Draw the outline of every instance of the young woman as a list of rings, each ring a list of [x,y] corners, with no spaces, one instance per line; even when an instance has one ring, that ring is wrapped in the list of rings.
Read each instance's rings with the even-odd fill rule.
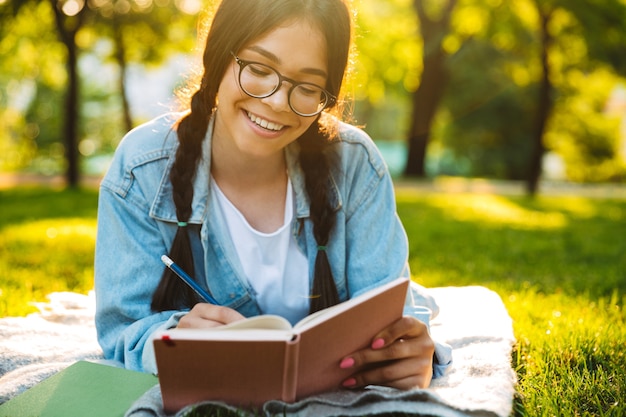
[[[95,265],[97,304],[96,320],[99,340],[107,358],[118,360],[131,369],[155,371],[151,334],[163,328],[217,326],[262,313],[279,314],[294,322],[315,311],[345,300],[401,276],[409,276],[407,238],[395,211],[395,199],[389,172],[370,138],[360,130],[339,121],[341,87],[350,53],[351,15],[343,0],[223,0],[212,21],[203,56],[204,74],[186,113],[165,115],[130,132],[120,144],[110,169],[101,183]],[[426,324],[409,314],[373,337],[371,347],[348,356],[336,366],[347,368],[370,363],[369,370],[353,374],[342,385],[349,388],[375,384],[405,389],[428,386],[433,375],[446,366],[433,364],[434,345]],[[166,253],[218,301],[218,305],[199,302],[194,293],[160,262]],[[436,306],[418,285],[412,285],[405,311],[412,312],[416,303],[436,311]]]

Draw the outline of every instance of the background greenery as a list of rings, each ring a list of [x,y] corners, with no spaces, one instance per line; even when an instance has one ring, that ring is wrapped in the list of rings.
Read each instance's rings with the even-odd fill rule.
[[[51,292],[60,291],[74,291],[84,293],[93,288],[93,256],[96,230],[97,192],[93,190],[78,190],[56,191],[35,188],[0,190],[0,274],[0,316],[15,315],[24,315],[37,309],[28,303],[35,301],[46,301],[45,296]]]
[[[426,171],[430,177],[441,174],[516,179],[527,178],[536,135],[551,156],[557,155],[564,168],[556,174],[578,182],[623,181],[626,176],[624,118],[626,111],[626,25],[626,0],[601,1],[575,0],[353,0],[356,12],[356,56],[346,92],[356,100],[353,110],[356,122],[363,125],[375,140],[406,144],[412,120],[432,110],[427,133]],[[81,173],[98,171],[128,128],[172,107],[172,91],[193,73],[188,66],[197,62],[196,39],[200,9],[217,4],[216,0],[0,0],[0,122],[0,171],[26,170],[46,174],[62,174],[67,167],[68,147],[78,147]],[[549,104],[541,115],[547,117],[546,128],[537,133],[541,85],[544,80],[550,81]],[[440,65],[432,71],[441,77],[423,81],[432,51],[442,54]],[[442,96],[426,91],[419,97],[424,110],[412,114],[416,92],[437,86]],[[68,109],[68,85],[77,88],[76,106]],[[167,93],[149,105],[141,100],[159,89]],[[76,123],[77,143],[66,143],[72,135],[67,133],[69,123]],[[159,78],[151,78],[156,67],[170,69]],[[74,64],[69,61],[69,48],[78,56]],[[547,56],[545,69],[541,59],[543,51]],[[418,18],[417,5],[422,6],[423,15]],[[542,33],[542,20],[547,22],[547,31]],[[77,77],[71,77],[73,64]]]
[[[513,319],[517,342],[512,355],[512,364],[519,378],[518,395],[515,406],[518,415],[541,416],[620,416],[626,414],[626,314],[624,310],[626,299],[626,199],[543,196],[536,198],[482,194],[425,192],[409,187],[398,187],[398,210],[409,235],[411,268],[416,280],[427,286],[485,285],[499,293]],[[93,258],[97,193],[90,189],[58,191],[40,188],[0,190],[0,290],[0,316],[25,314],[36,310],[29,302],[46,301],[45,295],[54,291],[71,290],[85,293],[93,287]]]

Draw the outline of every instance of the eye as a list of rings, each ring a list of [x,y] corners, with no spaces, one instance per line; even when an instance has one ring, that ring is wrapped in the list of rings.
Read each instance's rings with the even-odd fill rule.
[[[312,84],[300,84],[298,87],[298,93],[305,96],[320,96],[322,92],[322,91],[319,87]]]
[[[270,77],[274,75],[274,71],[270,68],[266,66],[261,64],[251,63],[246,68],[250,73],[256,77],[263,78],[265,78]]]

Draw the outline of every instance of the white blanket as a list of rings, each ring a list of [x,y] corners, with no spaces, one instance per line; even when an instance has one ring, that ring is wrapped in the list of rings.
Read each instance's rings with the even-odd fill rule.
[[[506,417],[511,413],[516,380],[515,374],[511,368],[511,351],[514,340],[511,320],[499,296],[494,292],[482,287],[448,287],[430,289],[441,307],[440,314],[431,324],[431,334],[436,339],[453,346],[453,364],[446,375],[433,381],[427,393],[427,400],[435,399],[439,407],[442,403],[456,415],[467,414]],[[102,352],[97,343],[93,320],[94,308],[93,293],[88,296],[71,293],[54,293],[49,296],[51,302],[39,305],[40,312],[21,318],[0,318],[0,404],[61,369],[81,359],[102,359]]]

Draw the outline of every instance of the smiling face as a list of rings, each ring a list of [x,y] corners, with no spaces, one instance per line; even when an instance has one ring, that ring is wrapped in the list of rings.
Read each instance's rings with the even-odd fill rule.
[[[218,102],[213,139],[215,146],[230,153],[231,158],[238,155],[250,158],[262,158],[282,156],[282,150],[305,132],[317,117],[302,117],[293,112],[289,106],[288,95],[292,84],[286,80],[277,92],[267,98],[252,98],[242,91],[238,83],[239,66],[233,58],[220,84],[218,92]],[[297,20],[280,26],[251,42],[238,51],[233,51],[241,60],[258,62],[272,67],[284,76],[299,82],[311,83],[322,87],[326,86],[328,72],[326,42],[320,30],[303,20]]]

